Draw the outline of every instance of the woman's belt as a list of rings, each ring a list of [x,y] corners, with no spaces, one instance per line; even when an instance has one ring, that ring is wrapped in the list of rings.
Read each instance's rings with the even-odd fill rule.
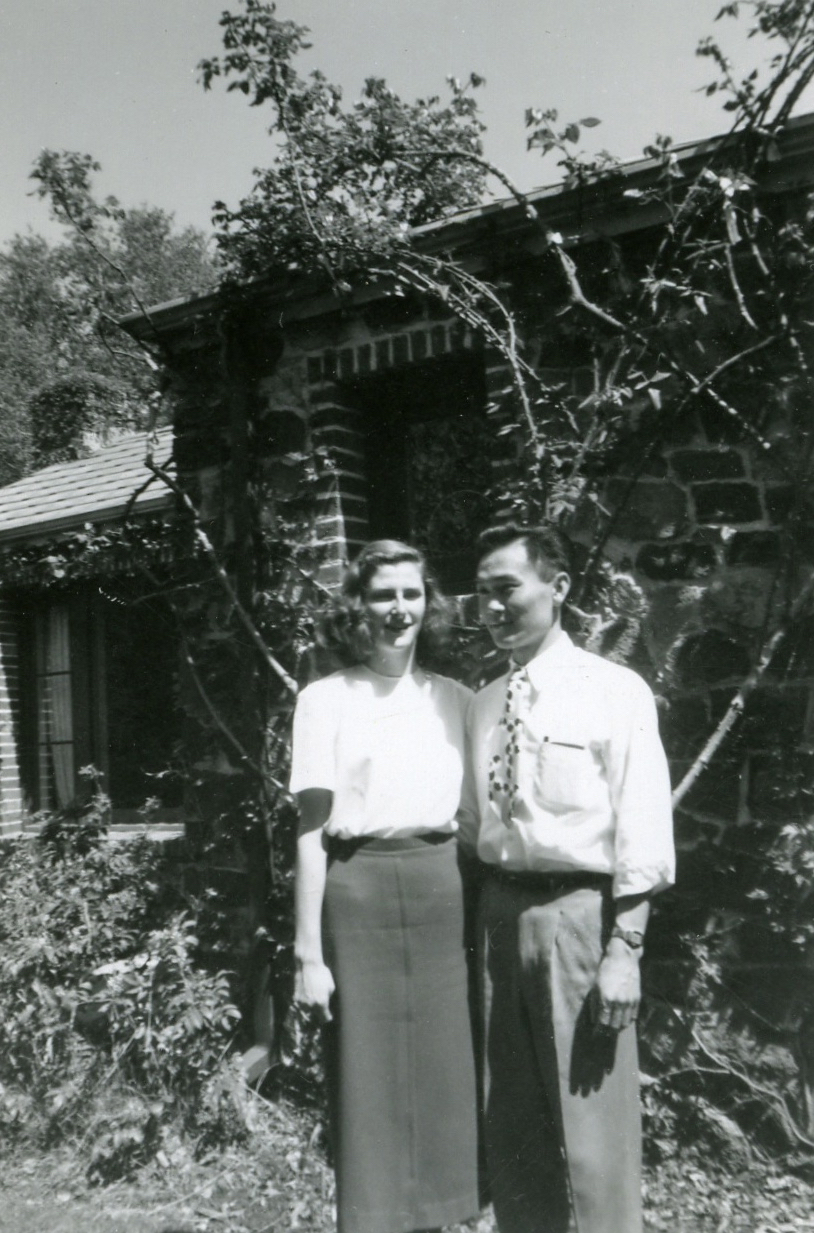
[[[363,836],[348,838],[326,835],[326,848],[329,859],[345,860],[361,849],[368,851],[391,852],[400,851],[412,848],[420,848],[426,845],[439,845],[455,840],[455,832],[430,831],[418,834],[388,838],[369,836]]]

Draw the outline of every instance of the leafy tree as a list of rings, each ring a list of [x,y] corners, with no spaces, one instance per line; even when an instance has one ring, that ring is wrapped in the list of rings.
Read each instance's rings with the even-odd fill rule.
[[[450,78],[450,100],[443,104],[438,96],[406,103],[379,78],[367,78],[360,99],[346,108],[341,90],[317,71],[302,79],[294,66],[298,53],[308,47],[306,27],[276,18],[275,5],[259,0],[245,0],[242,11],[221,16],[225,56],[204,60],[199,67],[206,90],[218,76],[231,79],[228,89],[244,92],[252,106],[269,105],[275,157],[271,167],[258,173],[251,193],[234,211],[217,201],[214,218],[219,246],[236,274],[249,277],[278,269],[327,274],[339,290],[349,289],[347,278],[352,272],[399,251],[407,241],[407,230],[478,202],[483,193],[484,171],[480,164],[482,127],[472,91],[484,83],[476,72],[463,84]],[[446,155],[451,148],[468,157],[452,163]]]
[[[26,404],[29,396],[60,359],[51,332],[52,317],[50,296],[53,280],[48,267],[49,246],[41,238],[17,236],[0,257],[0,480],[7,483],[28,469],[31,451],[31,436]]]
[[[68,441],[65,430],[69,419],[80,436],[84,416],[89,431],[104,436],[105,425],[119,429],[146,425],[156,398],[155,365],[117,328],[116,319],[142,305],[211,289],[217,276],[206,235],[192,228],[175,231],[172,216],[154,206],[124,210],[112,197],[100,206],[92,200],[91,173],[99,167],[89,156],[45,151],[38,159],[33,174],[41,196],[50,195],[55,218],[66,225],[66,238],[55,245],[36,235],[16,235],[0,253],[0,482],[8,482],[31,468],[69,457],[82,447],[79,440]]]
[[[78,458],[92,441],[104,442],[117,430],[138,428],[139,418],[128,405],[126,393],[120,383],[98,373],[83,371],[70,371],[43,384],[29,397],[27,406],[31,424],[34,465],[48,465]]]

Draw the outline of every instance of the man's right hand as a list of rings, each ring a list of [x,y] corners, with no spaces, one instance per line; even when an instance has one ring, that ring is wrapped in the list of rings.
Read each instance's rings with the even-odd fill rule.
[[[335,988],[335,983],[330,969],[320,960],[308,960],[303,962],[297,961],[295,980],[294,998],[297,1003],[314,1011],[321,1022],[329,1022],[332,1018],[330,1010],[330,1000]]]

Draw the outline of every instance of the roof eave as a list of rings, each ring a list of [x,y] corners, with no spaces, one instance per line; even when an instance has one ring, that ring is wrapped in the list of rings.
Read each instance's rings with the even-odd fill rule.
[[[81,531],[88,525],[107,527],[121,523],[128,510],[129,500],[123,500],[113,505],[107,505],[75,515],[33,521],[0,530],[0,554],[23,544],[33,546],[54,538]],[[169,493],[162,494],[139,502],[130,511],[130,518],[135,521],[171,510],[174,497]]]
[[[621,165],[612,178],[602,178],[571,188],[558,183],[523,194],[548,229],[566,231],[566,242],[583,242],[598,235],[642,230],[663,221],[663,212],[636,204],[618,190],[622,179],[627,190],[653,187],[663,167],[655,159],[638,159]],[[448,248],[474,247],[484,235],[508,237],[531,232],[526,205],[511,196],[414,228],[413,237],[428,254]],[[215,318],[224,301],[221,293],[217,292],[178,299],[151,307],[146,314],[132,312],[118,321],[122,328],[141,341],[158,341]],[[786,189],[814,185],[814,112],[792,119],[777,138],[777,155],[766,178],[766,188]],[[293,277],[281,286],[282,279],[261,278],[244,285],[243,291],[266,301],[279,315],[282,322],[320,315],[337,307],[336,297],[313,279]],[[725,134],[672,147],[686,178],[700,171],[708,157],[721,147]],[[359,287],[349,299],[356,306],[388,293],[386,279]]]

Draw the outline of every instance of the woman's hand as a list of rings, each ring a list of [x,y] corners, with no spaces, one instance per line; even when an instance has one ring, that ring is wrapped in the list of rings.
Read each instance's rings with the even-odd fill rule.
[[[332,1019],[329,1003],[335,988],[335,983],[330,969],[320,960],[297,961],[294,996],[296,1002],[315,1011],[320,1021],[327,1023]]]

